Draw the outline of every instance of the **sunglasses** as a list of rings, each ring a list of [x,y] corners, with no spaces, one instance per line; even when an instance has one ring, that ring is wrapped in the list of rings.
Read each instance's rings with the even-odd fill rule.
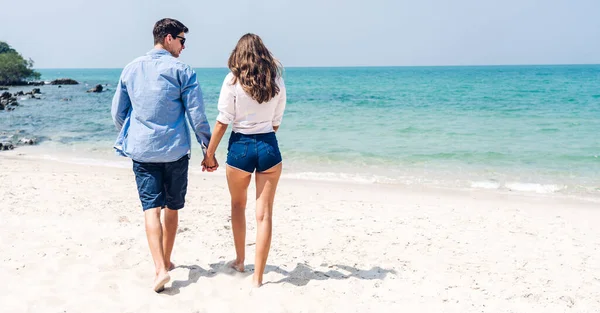
[[[185,44],[186,38],[184,37],[179,36],[175,36],[175,38],[179,38],[180,40],[181,45],[184,45]]]

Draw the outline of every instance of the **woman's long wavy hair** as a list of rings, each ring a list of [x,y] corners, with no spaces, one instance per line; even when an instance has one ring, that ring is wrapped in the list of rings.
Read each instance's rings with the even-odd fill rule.
[[[281,75],[282,67],[279,61],[277,61],[263,43],[260,37],[254,34],[248,33],[241,37],[231,54],[228,61],[228,66],[234,76],[233,85],[239,81],[244,91],[259,103],[267,102],[277,95],[280,90],[276,82],[277,77]]]

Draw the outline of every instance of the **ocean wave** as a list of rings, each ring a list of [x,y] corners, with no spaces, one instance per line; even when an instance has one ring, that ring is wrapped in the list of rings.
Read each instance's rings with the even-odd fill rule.
[[[545,184],[529,183],[515,182],[505,183],[505,187],[509,190],[518,191],[531,192],[547,194],[548,193],[555,193],[562,190],[566,189],[566,186],[562,186],[554,184]]]
[[[26,155],[25,158],[53,161],[58,162],[72,164],[83,165],[98,166],[118,168],[127,168],[131,167],[130,159],[114,160],[103,159],[92,157],[82,157],[62,155],[41,153],[43,154],[34,154]]]
[[[508,190],[509,191],[531,192],[535,193],[546,194],[556,193],[564,190],[568,188],[566,185],[552,184],[533,183],[519,182],[509,182],[503,183],[495,181],[473,181],[469,183],[471,188],[480,189]]]
[[[295,179],[308,180],[324,181],[339,182],[348,182],[366,184],[380,183],[385,184],[391,184],[398,183],[401,181],[387,177],[375,175],[365,175],[345,173],[337,172],[339,173],[329,172],[297,172],[295,173],[284,173],[282,177]]]
[[[501,184],[497,182],[489,181],[474,181],[476,182],[471,182],[471,186],[472,188],[491,189],[499,189],[501,186]]]
[[[570,194],[597,198],[600,187],[596,186],[588,186],[570,185],[555,183],[543,183],[511,181],[502,182],[493,179],[487,180],[470,180],[452,175],[448,176],[431,175],[414,173],[397,174],[387,173],[390,175],[382,174],[341,172],[297,171],[283,171],[282,178],[313,181],[375,185],[381,184],[386,185],[410,186],[411,185],[463,189],[468,188],[485,190],[510,191],[543,194]],[[27,147],[22,149],[27,152],[23,157],[28,158],[54,161],[73,164],[122,168],[131,168],[130,159],[110,157],[104,153],[100,154],[74,155],[65,151],[58,153],[54,151],[44,151],[38,147]],[[190,173],[195,175],[202,173],[200,165],[190,165]],[[225,176],[225,165],[214,174]]]

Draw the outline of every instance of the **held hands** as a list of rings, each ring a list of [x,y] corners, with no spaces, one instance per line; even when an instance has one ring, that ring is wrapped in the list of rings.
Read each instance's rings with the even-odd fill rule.
[[[216,171],[219,166],[215,156],[210,157],[207,155],[205,155],[204,159],[201,164],[202,165],[202,169],[203,173],[205,171],[212,172]]]

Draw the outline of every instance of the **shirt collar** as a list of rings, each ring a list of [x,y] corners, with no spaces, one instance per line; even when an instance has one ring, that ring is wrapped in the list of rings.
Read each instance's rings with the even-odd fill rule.
[[[148,52],[147,55],[171,55],[171,53],[164,49],[160,48],[154,48]]]

